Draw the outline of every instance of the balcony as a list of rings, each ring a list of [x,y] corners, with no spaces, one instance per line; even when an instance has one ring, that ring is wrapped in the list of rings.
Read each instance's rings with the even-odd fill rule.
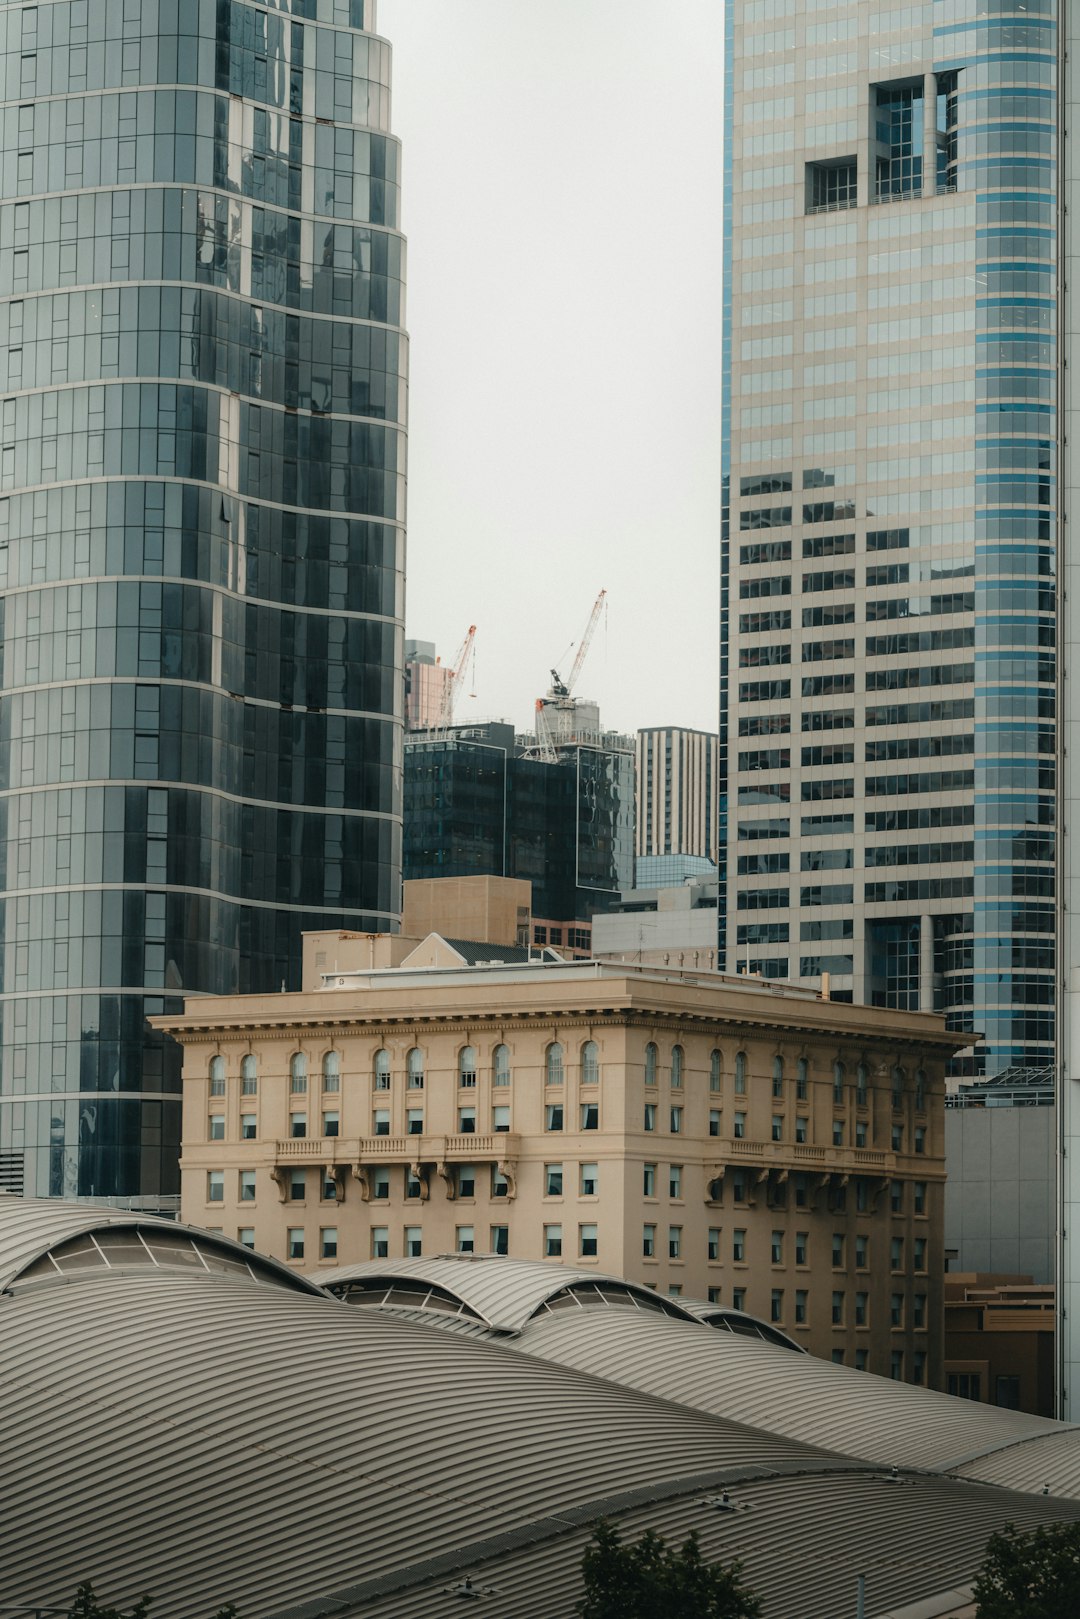
[[[516,1160],[520,1149],[520,1136],[506,1132],[488,1134],[464,1133],[449,1135],[378,1135],[359,1138],[319,1137],[278,1140],[274,1145],[274,1162],[297,1163],[357,1163],[410,1165],[420,1162],[471,1162],[475,1160]]]
[[[708,1143],[716,1160],[731,1165],[750,1164],[765,1170],[808,1170],[823,1173],[858,1174],[873,1176],[893,1175],[897,1168],[899,1155],[877,1149],[731,1138],[718,1138]]]

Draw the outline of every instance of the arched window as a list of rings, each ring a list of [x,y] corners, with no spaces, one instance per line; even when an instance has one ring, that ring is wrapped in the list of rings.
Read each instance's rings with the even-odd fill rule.
[[[424,1087],[424,1058],[421,1049],[413,1046],[407,1054],[407,1087],[413,1089],[420,1089]]]
[[[340,1053],[332,1050],[325,1053],[322,1060],[322,1088],[324,1092],[340,1092]]]
[[[905,1079],[904,1070],[898,1065],[894,1065],[891,1072],[892,1106],[893,1110],[898,1111],[902,1110]]]
[[[583,1045],[581,1055],[581,1083],[586,1084],[596,1084],[599,1080],[599,1063],[598,1048],[596,1042],[590,1040]]]
[[[915,1073],[915,1107],[917,1111],[924,1111],[926,1106],[926,1100],[927,1078],[924,1070],[920,1067]]]
[[[797,1059],[796,1078],[796,1089],[797,1099],[805,1101],[808,1097],[809,1069],[808,1059],[801,1057]]]
[[[772,1072],[772,1094],[775,1099],[783,1097],[784,1064],[782,1055],[778,1054],[773,1057]]]
[[[683,1061],[684,1055],[682,1045],[676,1045],[672,1047],[671,1058],[671,1088],[683,1088]]]
[[[645,1084],[654,1087],[657,1083],[658,1051],[656,1043],[650,1042],[645,1047]]]
[[[721,1091],[722,1062],[721,1053],[718,1049],[714,1049],[710,1056],[710,1092],[717,1092]]]
[[[254,1054],[249,1053],[242,1058],[241,1065],[241,1096],[252,1096],[257,1094],[258,1083],[257,1072],[257,1060]]]
[[[466,1046],[460,1049],[458,1062],[459,1086],[466,1088],[475,1088],[477,1080],[477,1060],[476,1049],[471,1046]]]
[[[504,1044],[499,1044],[494,1048],[492,1060],[493,1076],[493,1082],[496,1087],[508,1087],[511,1082],[510,1055],[509,1048]]]
[[[839,1103],[843,1101],[845,1074],[845,1067],[843,1062],[838,1059],[834,1062],[833,1071],[833,1095],[834,1103]]]
[[[858,1105],[866,1105],[868,1098],[868,1070],[865,1062],[859,1062],[856,1073],[856,1100]]]
[[[216,1056],[210,1060],[209,1073],[210,1084],[209,1091],[211,1096],[221,1096],[225,1094],[225,1066],[224,1057]]]
[[[736,1054],[735,1061],[735,1093],[745,1095],[747,1087],[747,1061],[746,1054],[741,1051]]]
[[[391,1087],[391,1073],[390,1052],[384,1048],[380,1048],[374,1053],[373,1068],[373,1088],[378,1091],[388,1091]]]
[[[297,1052],[292,1055],[290,1062],[290,1089],[293,1094],[306,1093],[308,1067],[306,1054]]]
[[[545,1063],[545,1084],[553,1086],[563,1085],[563,1049],[560,1043],[553,1042],[546,1048]]]

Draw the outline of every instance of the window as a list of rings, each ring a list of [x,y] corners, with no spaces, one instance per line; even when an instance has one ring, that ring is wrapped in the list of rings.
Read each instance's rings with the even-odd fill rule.
[[[869,1247],[868,1238],[864,1235],[857,1235],[855,1241],[855,1264],[857,1269],[867,1269],[869,1264]]]
[[[746,1257],[746,1230],[742,1228],[736,1228],[732,1235],[733,1242],[732,1255],[734,1263],[745,1263]]]
[[[292,1112],[290,1116],[290,1135],[292,1139],[304,1139],[307,1134],[307,1114],[302,1112]]]
[[[683,1110],[682,1106],[672,1106],[670,1109],[670,1132],[676,1134],[682,1132]]]
[[[783,1140],[783,1129],[784,1121],[782,1116],[773,1114],[771,1122],[771,1138],[775,1143]]]
[[[380,1226],[371,1227],[371,1254],[373,1259],[384,1259],[389,1257],[389,1228]]]
[[[511,1082],[510,1055],[509,1048],[504,1044],[499,1044],[494,1048],[492,1064],[494,1086],[498,1088],[508,1087]]]
[[[307,1093],[307,1055],[301,1052],[295,1052],[290,1059],[290,1092],[295,1095]]]
[[[507,1256],[509,1251],[509,1227],[505,1225],[493,1225],[490,1229],[490,1251],[496,1255]]]
[[[738,1111],[734,1113],[734,1139],[745,1139],[746,1131],[746,1113]]]
[[[334,1202],[338,1201],[339,1184],[332,1173],[323,1171],[321,1186],[321,1197],[322,1201]]]
[[[656,1130],[656,1104],[646,1102],[644,1106],[643,1127],[646,1132],[651,1132]]]
[[[476,1112],[474,1106],[465,1106],[458,1109],[458,1129],[460,1134],[475,1133],[476,1129]]]
[[[598,1048],[596,1043],[590,1040],[583,1045],[581,1055],[581,1084],[597,1084],[600,1078]]]
[[[903,1251],[903,1237],[895,1236],[891,1239],[890,1250],[890,1262],[891,1270],[895,1272],[903,1269],[904,1262]]]
[[[904,1077],[903,1070],[898,1066],[894,1066],[891,1072],[891,1085],[892,1107],[894,1111],[901,1111],[903,1104]]]
[[[892,1124],[890,1135],[891,1149],[895,1154],[903,1151],[903,1126],[898,1124]]]
[[[599,1126],[599,1107],[597,1103],[582,1103],[580,1109],[581,1131],[596,1131]]]
[[[406,1117],[407,1135],[423,1135],[423,1110],[417,1108],[407,1110]]]
[[[469,1225],[456,1226],[456,1235],[455,1248],[457,1253],[473,1253],[475,1249],[475,1231],[473,1226]]]
[[[241,1062],[241,1096],[253,1096],[257,1094],[257,1061],[253,1053],[244,1056]]]
[[[773,1230],[771,1236],[771,1263],[775,1265],[779,1265],[783,1263],[783,1232],[778,1230]]]
[[[890,1183],[890,1209],[893,1214],[902,1214],[904,1205],[904,1183],[893,1179]]]
[[[845,1261],[845,1239],[842,1234],[834,1233],[832,1237],[832,1265],[834,1269],[843,1268]]]
[[[465,1198],[472,1199],[475,1195],[475,1182],[476,1172],[474,1166],[468,1165],[460,1165],[456,1171],[457,1190],[459,1198]]]
[[[217,1056],[211,1059],[209,1073],[209,1095],[214,1096],[225,1096],[225,1065],[223,1057]]]
[[[799,1172],[794,1176],[795,1190],[795,1207],[804,1208],[808,1206],[808,1181],[805,1173]],[[797,1133],[796,1140],[800,1139]]]
[[[914,1214],[923,1215],[926,1211],[926,1203],[927,1183],[916,1181],[913,1185],[913,1198]]]
[[[669,1182],[668,1191],[669,1197],[679,1199],[682,1195],[682,1166],[673,1164],[669,1166]]]
[[[207,1202],[224,1202],[224,1171],[210,1171],[207,1175]]]
[[[338,1255],[338,1229],[335,1227],[321,1228],[320,1235],[320,1257],[324,1260],[335,1260]]]
[[[722,1074],[720,1051],[714,1049],[710,1056],[710,1077],[709,1086],[710,1092],[716,1093],[720,1091]]]
[[[255,1228],[245,1227],[237,1229],[237,1241],[243,1246],[249,1249],[254,1249],[255,1245]]]
[[[834,1104],[842,1104],[844,1099],[845,1068],[843,1063],[839,1060],[834,1063],[833,1074],[833,1098]]]
[[[239,1171],[239,1201],[254,1201],[256,1196],[256,1171],[248,1170]]]
[[[782,1289],[772,1289],[770,1299],[770,1321],[775,1322],[781,1322],[783,1318],[783,1302],[784,1294]]]
[[[718,1304],[722,1302],[722,1289],[718,1286],[710,1286],[707,1290],[707,1302]]]
[[[404,1230],[404,1249],[406,1257],[422,1257],[422,1228],[418,1226],[406,1226]]]
[[[800,1115],[796,1117],[795,1126],[795,1139],[796,1143],[805,1144],[808,1138],[808,1118],[804,1115]]]
[[[388,1200],[390,1196],[390,1169],[386,1167],[379,1167],[372,1172],[370,1182],[370,1194],[373,1200]]]
[[[890,1376],[893,1381],[903,1381],[903,1371],[904,1355],[902,1350],[894,1349],[890,1355]]]
[[[867,1134],[868,1128],[866,1121],[862,1120],[857,1120],[855,1130],[855,1144],[857,1148],[864,1148],[867,1146],[868,1136]]]
[[[795,1238],[795,1262],[797,1266],[805,1266],[808,1262],[808,1232],[797,1232]]]
[[[733,1173],[732,1182],[733,1201],[737,1204],[743,1204],[746,1202],[747,1186],[745,1171],[738,1170]]]
[[[903,1324],[904,1304],[904,1294],[893,1292],[890,1297],[890,1325],[894,1328],[902,1328]]]
[[[920,1112],[925,1111],[927,1084],[925,1071],[921,1068],[916,1071],[914,1101],[915,1109]]]
[[[656,1171],[656,1164],[646,1162],[643,1166],[643,1195],[648,1198],[655,1197]]]
[[[545,1109],[545,1127],[547,1131],[562,1131],[564,1126],[563,1122],[564,1110],[562,1104],[548,1104]]]
[[[843,1325],[844,1319],[845,1296],[843,1291],[834,1291],[832,1295],[831,1310],[832,1325]]]
[[[926,1379],[926,1364],[927,1356],[925,1351],[917,1350],[913,1352],[913,1368],[912,1381],[918,1385],[925,1385]]]
[[[707,1238],[707,1256],[709,1261],[718,1262],[720,1258],[720,1228],[709,1228]]]
[[[413,1047],[408,1051],[406,1064],[407,1076],[407,1087],[413,1089],[422,1089],[424,1085],[424,1060],[423,1055],[419,1048]]]
[[[795,1323],[801,1325],[807,1323],[807,1314],[808,1294],[806,1290],[796,1290],[794,1315]]]
[[[867,1326],[868,1322],[868,1294],[858,1290],[855,1295],[855,1323],[857,1327]]]
[[[658,1058],[658,1049],[655,1043],[649,1042],[645,1048],[645,1066],[644,1081],[647,1086],[655,1086],[657,1082]]]
[[[405,1168],[405,1197],[409,1200],[418,1200],[422,1198],[424,1189],[423,1182],[415,1171],[415,1166],[410,1165]]]
[[[860,1348],[855,1350],[855,1369],[862,1371],[866,1371],[868,1366],[868,1352],[865,1348]]]
[[[684,1051],[681,1045],[676,1045],[672,1048],[671,1057],[671,1087],[677,1089],[683,1088]]]
[[[831,1355],[832,1364],[841,1365],[845,1364],[845,1352],[843,1348],[833,1348]]]
[[[784,1071],[783,1058],[779,1054],[774,1056],[772,1068],[772,1097],[777,1098],[783,1098]]]
[[[494,1133],[508,1133],[510,1129],[510,1107],[506,1105],[497,1105],[492,1108],[492,1126]]]
[[[374,1109],[373,1114],[373,1132],[375,1136],[389,1136],[390,1130],[390,1113],[388,1109]]]
[[[745,1310],[746,1288],[735,1287],[732,1291],[732,1305],[734,1309],[741,1312]]]
[[[598,1165],[594,1163],[581,1163],[580,1168],[580,1194],[585,1197],[593,1197],[598,1195]]]
[[[672,1260],[681,1259],[682,1226],[669,1226],[668,1235],[668,1257]]]
[[[717,1108],[709,1109],[708,1118],[708,1133],[710,1137],[718,1137],[721,1132],[721,1110]]]
[[[380,1049],[375,1052],[373,1063],[373,1088],[377,1091],[389,1091],[391,1087],[390,1054],[386,1049]]]
[[[302,1260],[305,1255],[305,1235],[304,1228],[288,1228],[287,1235],[287,1255],[290,1260]]]
[[[544,1228],[544,1247],[545,1257],[552,1258],[562,1257],[562,1224],[546,1224]]]
[[[857,165],[854,159],[842,158],[827,162],[808,163],[806,167],[806,209],[808,213],[826,212],[856,207],[857,201]]]
[[[926,1138],[926,1129],[922,1126],[917,1126],[915,1130],[914,1150],[917,1155],[921,1155],[925,1153]]]
[[[856,1103],[860,1106],[866,1106],[868,1099],[868,1071],[866,1065],[860,1062],[856,1071]]]
[[[225,1119],[223,1114],[210,1114],[208,1120],[208,1139],[212,1141],[219,1141],[225,1138]]]
[[[656,1224],[645,1224],[643,1226],[642,1253],[645,1258],[655,1258],[656,1235]]]
[[[550,1086],[561,1086],[563,1082],[563,1049],[561,1044],[553,1042],[546,1048],[545,1063],[545,1083]]]
[[[734,1088],[736,1094],[746,1094],[747,1068],[746,1054],[740,1051],[735,1057],[735,1079]]]
[[[844,1145],[844,1133],[845,1135],[844,1121],[835,1118],[832,1127],[832,1143],[835,1148]]]
[[[322,1064],[322,1088],[324,1093],[338,1093],[340,1089],[340,1054],[336,1051],[328,1051],[323,1055]]]
[[[594,1224],[581,1224],[579,1228],[579,1257],[596,1257],[598,1250],[598,1227]]]
[[[545,1196],[563,1196],[563,1164],[550,1163],[545,1165]]]
[[[947,1392],[951,1395],[977,1401],[981,1399],[981,1379],[979,1373],[949,1373],[947,1379]]]
[[[460,1050],[458,1061],[458,1070],[459,1088],[475,1088],[477,1077],[477,1061],[476,1050],[471,1046],[466,1046]]]
[[[242,1140],[253,1140],[257,1138],[257,1121],[255,1113],[240,1113],[240,1132]]]
[[[322,1133],[324,1138],[338,1137],[340,1128],[340,1115],[337,1110],[323,1111],[322,1120]]]
[[[913,1265],[915,1272],[925,1272],[927,1268],[927,1239],[920,1237],[916,1237],[913,1244],[914,1248]]]

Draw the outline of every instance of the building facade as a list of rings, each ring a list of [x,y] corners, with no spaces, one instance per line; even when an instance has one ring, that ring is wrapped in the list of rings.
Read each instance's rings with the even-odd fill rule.
[[[664,1293],[733,1305],[772,1322],[821,1356],[909,1381],[937,1383],[941,1369],[944,1067],[955,1042],[937,1017],[840,1005],[793,986],[583,962],[443,972],[327,972],[322,989],[305,994],[189,1001],[183,1016],[157,1020],[184,1047],[183,1215],[308,1270],[374,1258],[491,1251],[525,1259],[562,1259],[641,1282]]]
[[[1055,707],[1056,88],[1059,8],[1055,0],[919,0],[903,7],[729,0],[725,489],[722,646],[726,960],[813,981],[828,971],[834,993],[879,1006],[943,1010],[953,1029],[982,1036],[953,1069],[971,1076],[1049,1060],[1053,1038]]]
[[[0,463],[0,579],[4,648],[0,694],[2,1017],[0,1048],[0,1169],[5,1184],[30,1194],[96,1197],[167,1209],[177,1204],[180,1103],[176,1055],[144,1021],[190,993],[266,990],[299,973],[296,941],[303,926],[394,927],[399,909],[406,371],[398,145],[389,131],[390,47],[374,33],[373,0],[306,0],[287,13],[228,0],[176,7],[53,0],[1,10],[3,151],[0,211],[0,341],[4,426]]]
[[[445,722],[448,712],[449,696],[453,682],[453,672],[450,667],[442,664],[436,654],[435,643],[417,640],[405,640],[405,723],[407,731],[435,729]]]
[[[719,816],[719,765],[718,736],[714,733],[674,727],[638,730],[636,741],[636,858],[652,862],[655,856],[695,856],[717,864]],[[638,878],[638,886],[652,886],[648,878]]]

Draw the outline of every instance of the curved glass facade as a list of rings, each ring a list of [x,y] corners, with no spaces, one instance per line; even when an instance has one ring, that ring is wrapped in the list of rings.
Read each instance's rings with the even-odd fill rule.
[[[304,928],[393,929],[400,911],[406,373],[398,145],[389,132],[390,47],[374,34],[373,0],[298,0],[267,7],[214,0],[49,0],[36,6],[0,6],[3,161],[0,172],[0,614],[4,666],[0,696],[0,1183],[33,1195],[93,1196],[170,1208],[178,1188],[179,1054],[147,1028],[146,1015],[180,1008],[180,994],[267,991],[294,980]]]

